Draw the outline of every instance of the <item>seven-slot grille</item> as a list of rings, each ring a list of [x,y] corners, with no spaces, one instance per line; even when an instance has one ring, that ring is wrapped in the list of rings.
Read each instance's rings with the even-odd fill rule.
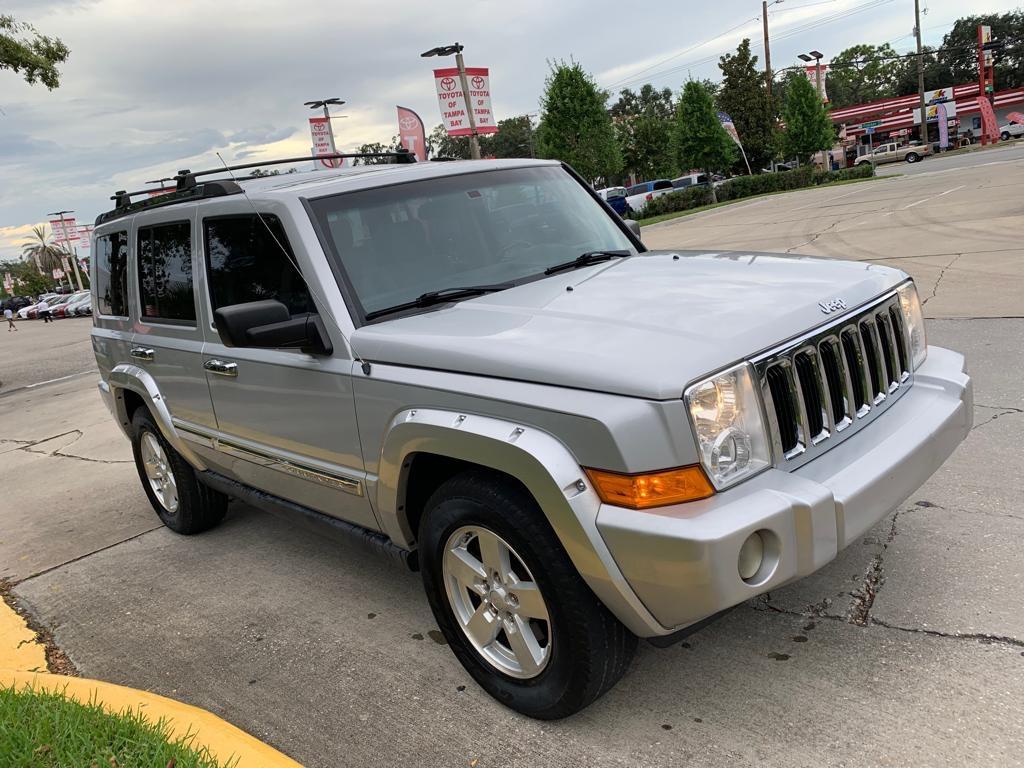
[[[894,295],[772,353],[756,363],[766,407],[776,463],[792,464],[806,461],[831,447],[869,421],[899,397],[911,385],[909,347],[898,298]]]

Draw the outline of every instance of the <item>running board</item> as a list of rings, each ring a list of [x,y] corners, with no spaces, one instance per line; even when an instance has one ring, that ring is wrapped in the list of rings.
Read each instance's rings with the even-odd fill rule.
[[[330,516],[323,513],[256,489],[211,471],[197,472],[197,477],[207,486],[228,496],[239,500],[256,508],[292,522],[298,522],[311,531],[329,535],[337,539],[356,541],[394,561],[402,563],[412,571],[419,570],[417,552],[398,547],[387,537],[380,533]]]

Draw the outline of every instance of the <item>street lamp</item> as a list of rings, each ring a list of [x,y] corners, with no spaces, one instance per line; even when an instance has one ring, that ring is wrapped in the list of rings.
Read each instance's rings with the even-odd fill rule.
[[[816,50],[812,50],[809,54],[801,53],[797,57],[806,62],[815,61],[816,83],[816,88],[820,100],[824,101],[822,90],[821,71],[821,66],[820,62],[823,57],[822,53]]]
[[[308,101],[303,103],[312,110],[323,108],[324,117],[327,119],[327,129],[330,145],[331,154],[337,154],[332,125],[330,121],[334,119],[348,116],[332,116],[329,111],[330,105],[343,106],[346,102],[336,97],[327,98],[327,99]],[[341,159],[330,159],[331,168],[340,167],[345,162]]]
[[[464,101],[471,133],[470,138],[470,153],[472,159],[479,160],[481,156],[473,108],[469,93],[468,83],[462,53],[464,47],[457,42],[451,45],[438,46],[421,53],[421,57],[427,58],[436,56],[443,57],[455,55]]]
[[[48,213],[49,216],[58,216],[61,222],[64,250],[67,254],[72,256],[72,263],[74,268],[74,272],[79,292],[84,290],[81,276],[77,260],[77,248],[72,254],[69,237],[64,216],[66,214],[74,213],[74,210],[63,210],[61,211]],[[62,258],[66,270],[67,268],[67,262],[66,258]],[[70,284],[70,275],[68,279]]]

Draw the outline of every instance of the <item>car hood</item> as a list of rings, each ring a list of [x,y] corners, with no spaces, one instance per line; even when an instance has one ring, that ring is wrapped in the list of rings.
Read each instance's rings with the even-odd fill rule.
[[[851,310],[895,287],[908,276],[899,270],[871,264],[811,257],[743,252],[648,251],[638,256],[571,271],[420,314],[397,318],[361,327],[352,336],[353,348],[366,361],[445,370],[664,400],[679,398],[689,382],[781,343],[834,318],[823,314],[819,302],[840,298]]]

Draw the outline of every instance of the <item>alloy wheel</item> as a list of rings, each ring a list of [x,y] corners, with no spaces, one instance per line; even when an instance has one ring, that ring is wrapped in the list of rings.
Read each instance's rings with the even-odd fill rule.
[[[463,526],[452,532],[445,546],[442,561],[442,571],[448,599],[460,628],[476,650],[493,668],[512,677],[527,679],[539,676],[549,662],[552,649],[552,628],[546,603],[539,587],[523,560],[507,542],[492,531],[479,526]]]
[[[140,448],[144,471],[154,495],[163,508],[170,514],[174,514],[178,508],[178,493],[176,481],[166,453],[154,434],[147,431],[142,435]]]

